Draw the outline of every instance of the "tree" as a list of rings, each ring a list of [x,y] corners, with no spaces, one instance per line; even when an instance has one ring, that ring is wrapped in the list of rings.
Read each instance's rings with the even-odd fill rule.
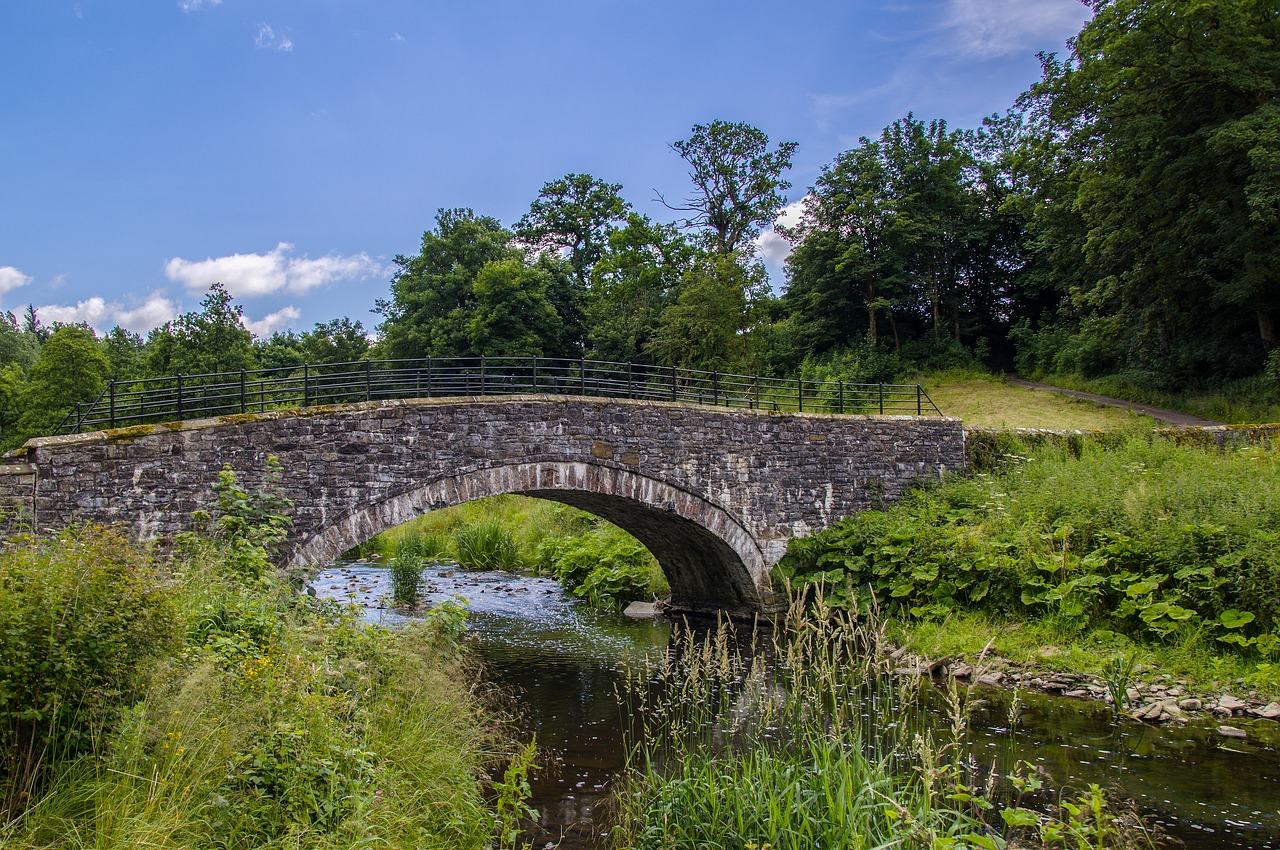
[[[15,364],[25,373],[35,361],[40,343],[36,336],[20,329],[18,319],[10,312],[0,312],[0,365]]]
[[[156,376],[179,374],[190,375],[229,372],[255,368],[257,364],[252,335],[243,324],[243,308],[233,303],[231,296],[220,283],[214,283],[202,301],[200,311],[187,313],[151,332],[147,344],[149,373]]]
[[[145,373],[146,353],[143,338],[139,335],[116,325],[101,342],[110,364],[110,380],[127,380],[141,377]]]
[[[735,256],[713,255],[694,264],[682,280],[677,301],[663,311],[648,350],[660,364],[694,369],[727,370],[740,364],[746,352],[743,335],[747,304],[744,294],[749,282],[745,279],[747,272]]]
[[[474,283],[482,268],[489,263],[522,259],[522,253],[512,243],[512,235],[494,218],[477,215],[469,209],[443,209],[438,212],[436,230],[424,232],[420,253],[412,257],[398,256],[394,259],[399,268],[391,283],[391,299],[378,301],[376,310],[385,318],[380,326],[382,355],[393,358],[416,358],[428,356],[462,356],[474,354],[468,324],[476,306]]]
[[[1221,378],[1257,372],[1278,341],[1277,320],[1280,315],[1280,130],[1280,18],[1275,0],[1093,0],[1094,16],[1071,43],[1070,58],[1042,57],[1043,77],[1021,102],[1041,130],[1040,148],[1050,150],[1066,177],[1046,175],[1036,190],[1037,231],[1071,241],[1070,214],[1078,215],[1077,247],[1086,256],[1086,275],[1073,257],[1062,264],[1067,323],[1104,355],[1090,371],[1125,370],[1174,387],[1212,375]]]
[[[621,362],[643,361],[663,310],[674,303],[681,279],[691,267],[698,252],[680,233],[674,225],[656,224],[646,217],[633,213],[628,216],[626,225],[610,234],[607,250],[593,269],[585,309],[588,340],[592,357]]]
[[[23,437],[51,434],[77,402],[91,402],[103,391],[108,379],[111,363],[100,347],[93,331],[87,325],[64,325],[56,328],[43,346],[20,395],[21,414],[17,428]]]
[[[770,152],[768,135],[749,124],[716,120],[707,125],[694,125],[690,139],[674,142],[670,147],[691,165],[689,175],[694,185],[694,193],[680,206],[669,205],[660,195],[660,200],[672,210],[689,213],[684,226],[704,230],[708,246],[717,254],[749,253],[750,244],[762,225],[773,223],[786,200],[783,191],[791,186],[781,175],[790,168],[797,142],[783,142]]]
[[[37,309],[29,303],[24,314],[23,327],[23,331],[35,338],[38,344],[44,344],[49,338],[52,331],[44,326],[39,319]]]
[[[620,197],[621,185],[606,183],[588,174],[570,173],[564,177],[544,184],[529,210],[516,225],[515,234],[520,241],[534,248],[567,253],[567,259],[579,284],[584,288],[588,285],[591,269],[605,252],[610,234],[627,215],[631,205]]]
[[[494,356],[566,356],[560,342],[565,327],[559,314],[548,298],[548,291],[552,284],[552,273],[545,267],[529,267],[517,258],[487,263],[479,272],[473,285],[475,306],[468,318],[467,327],[470,350],[476,354]]]

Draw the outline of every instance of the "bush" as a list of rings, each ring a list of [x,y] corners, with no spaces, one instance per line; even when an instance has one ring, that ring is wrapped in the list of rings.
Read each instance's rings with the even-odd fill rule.
[[[1001,616],[1049,618],[1068,630],[1104,627],[1138,638],[1171,643],[1198,635],[1271,658],[1280,658],[1280,494],[1280,452],[1275,445],[1222,450],[1140,435],[1046,441],[1037,448],[1022,448],[1007,440],[987,439],[986,468],[995,468],[990,455],[1002,455],[1001,468],[909,494],[892,507],[846,519],[808,540],[794,540],[778,570],[779,577],[800,584],[825,584],[840,604],[866,606],[874,598],[899,612],[921,617],[941,617],[953,611],[984,611]]]
[[[453,550],[459,564],[464,568],[482,570],[517,570],[523,566],[523,559],[510,533],[498,522],[486,521],[458,528],[453,535]]]
[[[24,540],[0,554],[0,785],[5,813],[15,814],[39,787],[46,766],[55,759],[67,760],[97,750],[117,719],[120,708],[136,695],[147,674],[147,661],[166,651],[177,631],[169,587],[149,556],[116,532],[95,525],[68,529],[46,540]]]
[[[576,595],[589,599],[594,606],[622,608],[631,601],[651,598],[666,591],[664,578],[652,555],[634,537],[612,526],[603,525],[579,537],[553,537],[544,540],[539,552],[540,569],[552,574]]]

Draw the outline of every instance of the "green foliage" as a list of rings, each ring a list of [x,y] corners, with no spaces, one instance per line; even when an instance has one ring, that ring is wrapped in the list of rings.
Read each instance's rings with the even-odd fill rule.
[[[867,608],[873,600],[918,617],[942,617],[951,612],[979,610],[996,615],[1051,619],[1067,629],[1103,628],[1167,644],[1199,633],[1252,652],[1270,650],[1280,629],[1280,540],[1274,530],[1280,519],[1280,488],[1273,472],[1280,458],[1274,445],[1223,451],[1182,445],[1154,437],[1131,436],[1077,441],[1005,452],[1002,468],[909,494],[889,509],[861,514],[807,540],[795,540],[779,568],[780,576],[796,584],[824,583],[840,604]]]
[[[515,235],[525,244],[543,251],[567,252],[569,264],[580,285],[586,287],[593,268],[605,253],[616,223],[626,217],[631,205],[620,197],[621,185],[606,183],[588,174],[572,174],[544,184],[529,210],[515,226]]]
[[[792,185],[781,176],[789,169],[797,142],[781,142],[771,152],[768,135],[749,124],[717,120],[705,125],[694,125],[689,139],[674,142],[671,146],[690,166],[689,176],[694,186],[694,194],[681,204],[670,207],[675,211],[688,213],[685,226],[703,230],[707,246],[717,255],[728,256],[747,249],[761,226],[774,222],[785,201],[784,191]]]
[[[201,311],[187,313],[150,332],[147,343],[147,371],[154,376],[210,374],[256,368],[257,364],[252,335],[243,325],[243,307],[233,304],[233,298],[220,283],[214,283],[201,302]]]
[[[1045,277],[1062,285],[1060,320],[1048,333],[1071,336],[1058,355],[1048,338],[1036,344],[1038,365],[1047,371],[1076,372],[1086,377],[1124,373],[1151,387],[1169,389],[1210,376],[1219,380],[1258,373],[1277,342],[1276,321],[1280,309],[1272,272],[1278,252],[1276,174],[1280,151],[1280,116],[1271,99],[1280,79],[1280,30],[1272,7],[1247,0],[1190,3],[1179,0],[1102,0],[1072,44],[1069,58],[1043,57],[1044,77],[1023,99],[1023,108],[1034,120],[1024,159],[1033,189],[1031,257]]]
[[[676,303],[664,309],[648,346],[648,352],[658,363],[686,368],[712,370],[731,370],[739,366],[745,354],[741,332],[746,323],[746,292],[750,282],[747,272],[735,256],[720,256],[698,261],[682,279]]]
[[[293,504],[279,489],[284,471],[276,456],[267,456],[260,487],[251,492],[244,489],[229,466],[224,466],[213,489],[216,495],[215,532],[228,546],[231,567],[247,578],[258,578],[270,565],[270,560],[276,549],[286,538],[292,523],[290,515]]]
[[[631,601],[651,599],[657,593],[666,592],[660,570],[650,553],[632,536],[612,526],[601,525],[586,534],[572,537],[549,537],[543,540],[538,555],[541,570],[552,574],[576,595],[587,599],[594,605],[601,607],[623,608]]]
[[[892,678],[878,623],[831,610],[820,595],[813,616],[797,605],[773,633],[773,669],[767,670],[743,657],[740,640],[725,626],[700,638],[687,633],[676,649],[632,672],[622,691],[623,706],[645,722],[628,759],[628,771],[622,788],[616,846],[640,848],[702,848],[715,835],[715,846],[743,850],[827,847],[1001,848],[1015,846],[1027,834],[1041,836],[1045,847],[1121,848],[1150,845],[1142,826],[1122,818],[1095,788],[1080,797],[1065,796],[1059,811],[1047,814],[1021,807],[1021,795],[1008,801],[982,785],[969,756],[965,696],[953,689],[945,698],[952,729],[942,740],[925,730],[920,718],[930,709],[917,688]],[[1038,778],[1019,778],[1027,794],[1039,789]]]
[[[175,629],[172,592],[152,559],[115,532],[98,527],[71,528],[45,540],[20,540],[0,551],[0,815],[14,815],[37,794],[49,764],[100,751],[123,706],[136,696],[148,673],[148,662],[168,652]]]
[[[51,434],[77,402],[91,402],[101,393],[108,379],[110,363],[102,351],[92,330],[82,325],[65,325],[57,328],[42,347],[20,394],[19,402],[22,412],[17,429],[23,436],[42,436]]]
[[[510,533],[499,522],[487,521],[461,527],[454,532],[452,540],[452,550],[457,561],[464,568],[482,570],[519,570],[524,564],[523,558]]]
[[[246,577],[229,528],[264,547],[280,531],[270,495],[242,492],[232,479],[226,497],[221,538],[182,535],[162,576],[137,549],[104,530],[84,529],[45,541],[11,546],[0,557],[0,701],[5,723],[17,713],[13,706],[59,721],[55,732],[78,746],[49,747],[44,792],[16,801],[27,808],[22,817],[0,826],[0,842],[7,848],[63,847],[72,835],[76,846],[293,847],[483,848],[490,845],[499,820],[480,795],[478,777],[487,754],[507,751],[465,686],[457,640],[466,609],[448,602],[422,624],[391,632],[364,624],[335,607],[292,592],[270,573]],[[24,666],[48,680],[34,696],[15,690]]]
[[[396,556],[390,564],[390,573],[392,588],[391,598],[395,605],[410,607],[416,605],[419,595],[419,587],[424,567],[424,563],[421,557],[415,554],[404,553]]]

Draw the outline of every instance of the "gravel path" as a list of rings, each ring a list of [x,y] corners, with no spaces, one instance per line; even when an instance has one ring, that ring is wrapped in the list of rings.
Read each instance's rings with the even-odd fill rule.
[[[1045,384],[1023,380],[1010,375],[1007,380],[1010,385],[1030,389],[1054,392],[1078,399],[1086,400],[1101,404],[1130,410],[1150,417],[1161,423],[1176,426],[1190,426],[1194,427],[1215,426],[1226,424],[1218,421],[1205,419],[1184,413],[1097,394],[1066,389]]]

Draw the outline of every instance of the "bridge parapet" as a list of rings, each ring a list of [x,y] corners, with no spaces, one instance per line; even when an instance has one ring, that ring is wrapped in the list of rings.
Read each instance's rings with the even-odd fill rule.
[[[257,482],[267,456],[276,455],[284,467],[283,489],[297,506],[286,558],[292,566],[324,562],[378,532],[426,511],[497,493],[522,493],[571,504],[605,517],[635,534],[656,556],[670,579],[674,604],[690,609],[747,612],[769,607],[774,601],[768,577],[792,536],[811,534],[842,517],[896,498],[919,477],[934,477],[964,465],[964,437],[960,421],[938,417],[838,415],[703,407],[678,403],[540,395],[375,402],[285,410],[31,440],[0,474],[0,499],[26,504],[39,530],[82,520],[127,523],[140,538],[164,537],[189,528],[193,511],[210,503],[218,472],[227,463],[249,487]]]

